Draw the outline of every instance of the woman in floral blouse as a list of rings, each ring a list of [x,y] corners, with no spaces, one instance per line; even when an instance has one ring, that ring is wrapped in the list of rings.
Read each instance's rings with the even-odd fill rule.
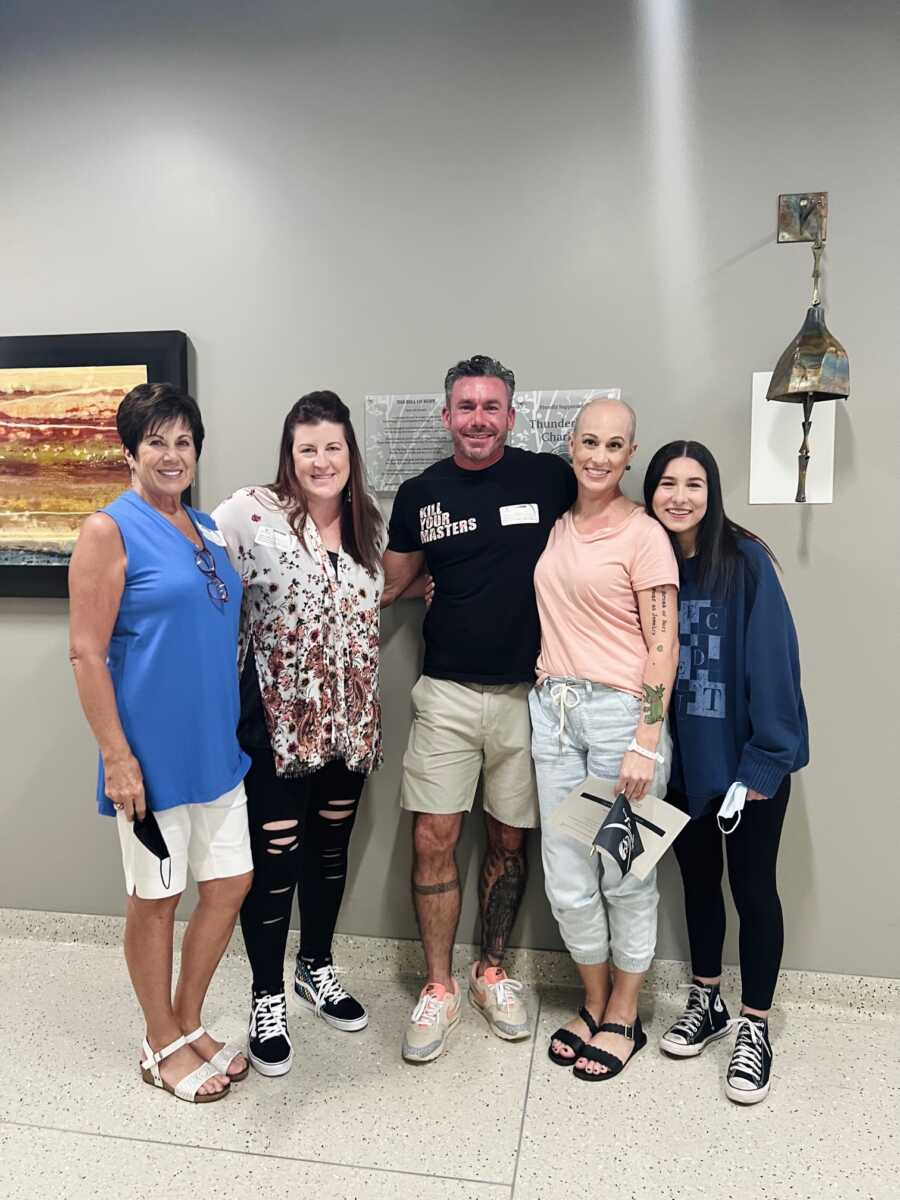
[[[366,776],[381,763],[381,725],[378,692],[379,626],[384,528],[380,512],[366,487],[363,466],[347,406],[331,391],[302,396],[285,418],[275,483],[240,490],[215,509],[215,519],[245,587],[242,622],[241,720],[238,739],[253,761],[245,780],[255,872],[254,882],[241,911],[241,925],[254,977],[249,1033],[249,1061],[262,1075],[282,1075],[290,1069],[293,1053],[286,1018],[283,965],[295,887],[299,889],[301,937],[293,986],[301,1004],[340,1030],[360,1030],[369,1022],[365,1008],[339,985],[332,962],[331,944],[345,885],[349,841]]]

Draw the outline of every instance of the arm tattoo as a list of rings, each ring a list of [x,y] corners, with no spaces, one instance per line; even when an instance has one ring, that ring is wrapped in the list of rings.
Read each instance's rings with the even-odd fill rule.
[[[419,895],[435,895],[450,892],[459,888],[459,877],[450,880],[432,885],[422,885],[417,883],[413,883],[413,891]]]
[[[661,597],[661,606],[662,610],[661,625],[661,634],[666,635],[668,624],[667,601],[667,597],[665,589],[663,589]]]
[[[644,723],[648,725],[662,722],[664,716],[663,701],[665,693],[665,685],[661,684],[655,687],[643,682]]]
[[[651,605],[651,636],[656,637],[658,630],[658,593],[656,588],[652,588],[650,597]]]
[[[526,863],[524,848],[518,853],[502,852],[498,855],[489,850],[485,860],[479,887],[482,922],[482,943],[481,960],[484,964],[496,966],[500,965],[525,890],[526,880]]]

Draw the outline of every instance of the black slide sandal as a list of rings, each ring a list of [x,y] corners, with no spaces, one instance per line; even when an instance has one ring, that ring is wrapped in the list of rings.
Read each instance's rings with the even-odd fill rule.
[[[600,1063],[609,1069],[604,1073],[587,1072],[583,1069],[573,1068],[573,1075],[578,1079],[590,1082],[608,1080],[621,1073],[636,1055],[648,1043],[638,1015],[633,1025],[625,1026],[620,1024],[606,1023],[599,1026],[598,1032],[609,1032],[619,1034],[634,1041],[634,1048],[628,1058],[624,1061],[604,1050],[584,1043],[579,1055],[591,1061]]]
[[[561,1027],[551,1035],[550,1044],[548,1048],[548,1057],[557,1065],[568,1067],[572,1066],[583,1050],[586,1044],[583,1039],[571,1031]],[[594,1036],[601,1028],[586,1007],[579,1008],[578,1015],[590,1031],[590,1036]],[[553,1051],[552,1044],[555,1039],[571,1048],[574,1052],[572,1056],[563,1056]]]

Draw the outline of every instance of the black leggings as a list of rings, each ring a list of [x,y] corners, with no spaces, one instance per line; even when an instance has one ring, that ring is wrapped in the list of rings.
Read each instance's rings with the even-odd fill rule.
[[[283,965],[295,889],[299,887],[301,931],[300,954],[311,959],[331,955],[332,940],[345,886],[349,842],[366,776],[347,769],[341,759],[330,763],[313,774],[297,778],[279,778],[270,752],[254,752],[245,783],[254,867],[253,883],[241,909],[241,926],[252,971],[254,990],[277,993],[283,990]]]
[[[764,1011],[771,1007],[781,960],[784,939],[782,909],[777,889],[776,866],[780,838],[790,791],[789,775],[773,798],[746,802],[737,830],[724,837],[731,889],[740,922],[739,945],[743,1005]],[[722,797],[713,800],[711,813],[689,822],[673,843],[682,876],[693,974],[712,979],[721,975],[726,916],[721,884],[723,867],[723,835],[717,826],[716,815]],[[686,810],[688,806],[684,797],[670,789],[666,799]]]

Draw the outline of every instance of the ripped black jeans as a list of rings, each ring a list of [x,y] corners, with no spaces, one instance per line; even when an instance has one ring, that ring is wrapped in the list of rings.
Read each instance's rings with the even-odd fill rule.
[[[330,955],[333,935],[343,895],[347,871],[348,846],[366,776],[347,769],[342,760],[333,761],[311,775],[295,778],[279,778],[270,752],[254,752],[245,782],[254,869],[253,883],[240,912],[241,927],[253,975],[253,990],[277,993],[283,991],[283,966],[294,895],[298,887],[301,928],[300,954],[317,959]]]

